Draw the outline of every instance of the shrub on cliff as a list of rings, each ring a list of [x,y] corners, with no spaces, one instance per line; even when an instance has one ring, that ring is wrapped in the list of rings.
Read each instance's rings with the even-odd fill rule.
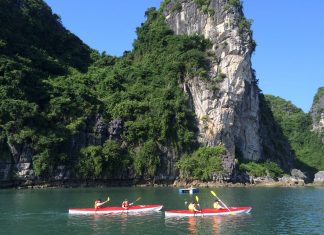
[[[243,171],[245,171],[250,175],[257,177],[266,176],[277,177],[282,176],[284,172],[283,171],[276,163],[268,161],[261,163],[252,162],[240,164],[239,169]]]
[[[213,174],[222,172],[223,170],[221,159],[221,155],[224,154],[225,150],[223,146],[219,146],[215,147],[202,147],[198,149],[191,155],[186,155],[178,161],[177,166],[180,171],[180,177],[186,178],[193,177],[194,179],[205,180],[210,180]]]
[[[112,140],[108,140],[101,146],[95,146],[91,145],[81,149],[79,158],[76,164],[75,169],[76,175],[81,178],[88,179],[107,178],[111,178],[115,175],[123,171],[128,167],[130,162],[127,154],[125,154],[118,143]]]
[[[136,175],[140,176],[149,177],[154,177],[155,173],[156,173],[158,165],[160,164],[159,151],[157,146],[155,142],[153,141],[149,141],[145,143],[144,143],[137,154],[135,155],[134,166]]]

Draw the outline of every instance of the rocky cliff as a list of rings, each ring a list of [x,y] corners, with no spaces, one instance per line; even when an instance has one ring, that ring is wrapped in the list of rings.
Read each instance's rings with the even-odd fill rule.
[[[189,79],[183,84],[185,92],[190,95],[197,118],[201,142],[209,146],[224,144],[231,155],[223,162],[228,170],[233,169],[235,152],[240,152],[245,159],[258,160],[262,158],[262,149],[260,137],[259,114],[259,92],[254,72],[251,66],[251,55],[255,46],[250,28],[250,22],[245,19],[242,10],[242,6],[238,3],[230,3],[226,0],[198,1],[169,1],[163,10],[167,22],[176,34],[199,34],[210,40],[212,44],[209,60],[210,64],[209,82],[198,78]]]
[[[319,134],[323,133],[324,125],[324,87],[320,87],[317,92],[314,98],[314,100],[311,109],[310,114],[312,118],[312,121],[313,131]],[[323,145],[324,143],[324,136],[322,139]]]
[[[198,140],[202,145],[211,146],[224,145],[227,153],[223,155],[223,165],[229,175],[233,175],[237,158],[254,161],[268,159],[279,163],[288,170],[292,167],[294,157],[286,138],[277,138],[283,134],[272,116],[271,111],[260,95],[254,71],[251,66],[251,55],[255,48],[249,20],[245,19],[240,1],[232,0],[165,0],[159,12],[151,9],[147,13],[148,20],[137,29],[138,38],[134,44],[134,50],[119,58],[96,54],[62,26],[59,18],[40,0],[23,0],[15,4],[9,1],[5,4],[8,8],[2,18],[22,19],[37,40],[32,39],[21,48],[21,40],[29,36],[23,33],[10,38],[20,24],[4,24],[8,29],[0,39],[0,63],[9,65],[0,67],[1,89],[5,90],[0,95],[0,179],[19,179],[30,180],[39,177],[45,180],[70,178],[99,179],[115,178],[121,179],[148,176],[152,179],[175,179],[178,173],[176,163],[182,155],[190,154],[197,148],[196,133],[198,128]],[[192,35],[199,34],[208,39],[211,45],[207,52],[205,42],[191,41],[197,47],[194,55],[190,54],[190,49],[185,46],[189,37],[182,37],[183,34]],[[204,64],[190,69],[192,74],[182,69],[191,64],[188,58],[199,59],[201,54]],[[60,28],[46,40],[40,40],[50,28]],[[32,20],[36,12],[47,12],[48,17]],[[25,84],[23,79],[33,77],[35,83]],[[54,39],[63,43],[59,44],[51,43]],[[34,4],[17,4],[21,2],[28,2]],[[14,56],[19,52],[23,58]],[[16,80],[16,87],[10,87]],[[200,68],[204,74],[200,76]]]

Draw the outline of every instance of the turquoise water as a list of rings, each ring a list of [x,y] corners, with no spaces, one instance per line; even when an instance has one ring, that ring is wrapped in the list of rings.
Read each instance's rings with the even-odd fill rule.
[[[68,215],[68,208],[79,207],[92,207],[94,200],[99,197],[105,200],[108,195],[111,199],[110,205],[119,205],[126,196],[131,201],[141,196],[140,204],[151,204],[160,203],[164,205],[164,209],[185,209],[184,201],[191,199],[189,195],[179,195],[176,188],[132,188],[88,188],[68,189],[0,190],[0,234],[142,234],[269,234],[324,234],[324,188],[225,188],[203,189],[198,194],[201,207],[211,207],[213,200],[210,190],[214,190],[228,206],[252,206],[253,208],[250,214],[208,217],[180,218],[165,218],[163,212],[138,215],[129,215],[125,214],[119,215],[84,216]]]

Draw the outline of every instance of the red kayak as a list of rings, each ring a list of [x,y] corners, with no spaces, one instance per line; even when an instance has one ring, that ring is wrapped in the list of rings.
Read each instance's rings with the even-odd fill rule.
[[[252,207],[229,207],[228,209],[224,208],[220,209],[207,208],[203,208],[201,212],[194,212],[187,210],[169,210],[165,211],[165,216],[168,217],[176,216],[179,217],[198,216],[206,216],[225,215],[233,215],[243,213],[248,213],[251,211]]]
[[[135,206],[131,206],[127,209],[125,209],[121,207],[113,207],[115,206],[101,208],[97,209],[91,208],[73,208],[69,209],[69,214],[101,214],[120,213],[141,213],[148,212],[159,211],[162,209],[163,205],[133,205]]]

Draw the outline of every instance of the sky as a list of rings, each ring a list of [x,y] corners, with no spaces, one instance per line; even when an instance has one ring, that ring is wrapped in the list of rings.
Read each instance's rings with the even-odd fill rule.
[[[264,94],[279,96],[290,101],[305,112],[309,111],[313,102],[313,98],[319,87],[324,86],[324,0],[249,0],[244,0],[243,4],[245,17],[253,20],[252,28],[257,47],[252,57],[252,66],[256,71],[257,79],[259,79],[259,86]],[[125,50],[132,50],[132,44],[136,36],[135,30],[145,21],[144,14],[147,8],[152,7],[158,8],[161,0],[83,0],[73,1],[45,0],[55,13],[61,16],[63,25],[92,48],[110,55],[121,56]]]

